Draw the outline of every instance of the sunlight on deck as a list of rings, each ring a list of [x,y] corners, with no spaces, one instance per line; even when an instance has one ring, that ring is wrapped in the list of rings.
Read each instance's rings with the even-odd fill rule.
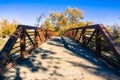
[[[63,37],[64,38],[56,37],[55,37],[46,42],[41,46],[34,51],[32,53],[30,57],[29,58],[22,61],[12,68],[5,74],[3,78],[6,80],[119,80],[120,78],[115,71],[111,70],[110,68],[106,66],[106,64],[97,59],[98,58],[89,51],[83,48],[79,45],[73,42],[67,38]]]

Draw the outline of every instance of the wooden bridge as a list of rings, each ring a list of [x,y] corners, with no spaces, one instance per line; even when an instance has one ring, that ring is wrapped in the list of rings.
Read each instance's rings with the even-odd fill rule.
[[[120,80],[120,49],[114,41],[110,36],[110,35],[107,31],[103,25],[94,25],[82,27],[75,28],[67,30],[62,37],[57,37],[53,31],[44,28],[32,27],[34,26],[19,25],[14,33],[9,39],[3,48],[0,53],[0,80]]]

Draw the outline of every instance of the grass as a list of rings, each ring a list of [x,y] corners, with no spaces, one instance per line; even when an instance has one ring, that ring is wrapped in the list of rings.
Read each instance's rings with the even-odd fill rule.
[[[120,47],[120,38],[114,40],[118,43],[119,47]]]
[[[0,52],[1,50],[4,46],[8,39],[8,37],[6,38],[0,38]]]

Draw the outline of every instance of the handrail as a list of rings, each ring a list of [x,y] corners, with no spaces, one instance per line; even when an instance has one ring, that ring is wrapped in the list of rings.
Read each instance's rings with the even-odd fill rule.
[[[97,24],[97,25],[84,26],[84,27],[73,28],[68,30],[64,33],[64,36],[68,37],[75,41],[79,43],[83,46],[94,52],[95,54],[103,60],[110,64],[110,65],[114,67],[120,71],[120,48],[115,42],[107,31],[105,27],[101,24]]]
[[[6,43],[2,50],[1,49],[0,56],[0,75],[2,75],[4,73],[16,63],[19,59],[28,57],[28,56],[31,52],[33,50],[38,47],[44,42],[48,39],[52,37],[52,36],[56,36],[54,32],[50,30],[44,29],[46,28],[41,28],[33,26],[22,25],[18,25],[18,26],[13,34]]]

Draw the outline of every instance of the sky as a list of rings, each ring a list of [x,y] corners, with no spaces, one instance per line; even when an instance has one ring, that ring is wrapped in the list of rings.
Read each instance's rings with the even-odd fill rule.
[[[60,12],[64,11],[67,7],[77,8],[84,12],[84,19],[82,21],[88,22],[86,21],[91,21],[95,24],[103,24],[107,25],[107,24],[111,25],[118,24],[120,23],[120,0],[0,0],[0,21],[5,18],[5,19],[9,19],[7,20],[12,21],[14,19],[20,23],[26,25],[35,25],[36,23],[36,18],[42,14],[46,15],[44,16],[46,17],[51,11]]]

